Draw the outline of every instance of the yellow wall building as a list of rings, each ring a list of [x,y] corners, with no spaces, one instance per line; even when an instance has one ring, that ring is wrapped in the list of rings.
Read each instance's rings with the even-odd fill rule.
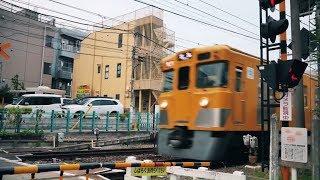
[[[151,7],[147,7],[114,19],[108,27],[92,33],[81,42],[81,49],[74,62],[72,92],[73,99],[84,92],[83,87],[86,86],[90,95],[99,96],[106,96],[119,99],[126,109],[130,109],[130,105],[134,106],[136,111],[145,112],[152,112],[155,104],[157,104],[157,100],[161,87],[162,75],[160,70],[159,61],[164,57],[173,52],[174,44],[174,33],[164,27],[163,18],[163,12],[157,9]],[[134,91],[134,98],[132,98],[132,86]],[[109,22],[103,22],[104,25]],[[134,70],[134,75],[131,71]]]

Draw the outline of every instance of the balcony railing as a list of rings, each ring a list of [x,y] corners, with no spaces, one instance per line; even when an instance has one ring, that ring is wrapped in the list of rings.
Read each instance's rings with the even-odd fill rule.
[[[150,79],[146,79],[144,80],[135,80],[134,83],[134,89],[137,90],[147,90],[147,89],[160,91],[161,89],[161,83],[162,85],[161,81],[163,80],[159,79],[154,79],[148,80]]]

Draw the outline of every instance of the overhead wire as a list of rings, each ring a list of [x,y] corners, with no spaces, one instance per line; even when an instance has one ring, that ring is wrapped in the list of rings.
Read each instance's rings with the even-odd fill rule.
[[[88,55],[92,56],[105,57],[119,59],[117,58],[128,59],[132,59],[130,58],[118,56],[112,56],[102,55],[92,54],[79,52],[76,54]],[[5,37],[0,35],[0,37],[3,37],[7,39],[11,39],[10,40],[22,43],[31,45],[39,47],[48,47],[46,46],[45,46],[37,44],[32,43],[19,40],[11,38]],[[61,51],[75,53],[75,52],[62,49],[58,49],[53,47],[51,47],[52,49]]]
[[[226,11],[211,4],[202,0],[198,0],[201,2],[214,8],[219,10],[220,11],[221,11],[233,17],[243,21],[244,22],[245,22],[253,26],[260,28],[258,25],[254,24],[253,23],[246,20],[242,18],[241,18],[238,16]]]
[[[114,44],[118,44],[118,43],[107,41],[96,39],[88,37],[85,38],[88,39],[94,40],[98,42],[105,42]],[[35,28],[37,26],[43,28],[42,26],[38,25],[30,25]],[[122,44],[125,46],[132,47],[134,46],[132,45]],[[138,34],[146,38],[146,36],[139,34],[141,33],[136,33]],[[110,32],[102,32],[100,33],[104,33],[108,34]],[[157,44],[158,43],[152,40],[152,42]],[[15,5],[16,6],[22,8],[22,7]],[[163,46],[161,46],[164,48],[167,48]],[[19,15],[22,16],[24,15]],[[111,30],[113,30],[112,28]],[[120,34],[119,32],[118,34]],[[131,34],[130,32],[129,34]],[[170,50],[169,48],[168,50]],[[1,1],[3,0],[0,0]]]
[[[228,21],[213,15],[202,10],[198,8],[192,6],[186,3],[184,3],[178,0],[173,0],[175,1],[186,6],[196,10],[205,14],[212,17],[217,19],[223,22],[233,26],[247,32],[251,32],[250,33],[255,35],[260,36],[260,35],[256,33],[243,28]]]
[[[106,19],[108,19],[119,22],[125,23],[125,22],[122,21],[115,18],[113,18],[107,17],[98,13],[97,13],[83,9],[73,6],[63,3],[53,0],[47,0],[61,5],[68,7],[81,11],[91,14],[96,15],[100,17],[102,17]],[[203,45],[203,44],[197,42],[194,44],[198,44]],[[182,40],[188,41],[188,40],[181,38],[179,39],[184,39]],[[131,24],[130,22],[126,22],[129,24]]]
[[[206,22],[190,17],[174,12],[166,9],[164,9],[160,7],[156,6],[152,4],[147,3],[139,0],[134,0],[134,1],[147,5],[151,6],[170,13],[187,19],[207,25],[221,30],[225,30],[224,31],[239,35],[252,39],[259,40],[261,39],[257,38],[241,33],[228,29]]]

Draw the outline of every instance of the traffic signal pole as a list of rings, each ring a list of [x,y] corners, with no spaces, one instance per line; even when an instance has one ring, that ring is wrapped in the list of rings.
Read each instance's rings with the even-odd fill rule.
[[[283,61],[287,60],[288,56],[287,55],[287,44],[286,40],[287,36],[286,35],[286,31],[281,34],[280,35],[280,51],[281,53],[280,60],[284,60]],[[289,180],[290,177],[289,172],[289,167],[282,166],[281,168],[282,176],[283,180]],[[280,15],[280,19],[286,19],[285,2],[286,1],[284,1],[279,4]],[[282,127],[287,127],[289,126],[289,122],[287,121],[282,121]],[[278,175],[277,172],[279,171],[274,171],[275,175],[273,176],[277,176]],[[277,136],[279,136],[279,133],[277,133]],[[272,160],[271,158],[271,161],[275,161],[277,160]],[[272,147],[276,147],[278,146],[274,146]],[[277,150],[279,149],[274,149]],[[269,177],[271,177],[270,175]],[[278,140],[277,141],[278,143]]]
[[[301,37],[300,30],[299,9],[299,4],[298,0],[290,0],[291,12],[291,26],[292,46],[292,59],[296,59],[297,60],[302,61],[301,52]],[[294,107],[295,117],[295,127],[305,127],[304,103],[303,81],[302,77],[299,83],[296,87],[293,96]]]

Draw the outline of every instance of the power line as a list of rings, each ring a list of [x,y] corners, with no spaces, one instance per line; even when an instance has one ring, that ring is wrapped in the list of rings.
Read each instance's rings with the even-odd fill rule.
[[[148,38],[144,35],[140,33],[136,33],[146,38],[159,46],[164,48],[168,50],[173,52],[172,50],[165,47],[159,44],[153,40],[152,40],[149,38]],[[112,27],[108,28],[98,26],[94,26],[97,27],[104,28],[104,30],[107,29],[115,30],[119,30],[128,32],[133,33],[132,31],[128,30],[121,29]],[[58,19],[62,19],[67,21],[74,22],[74,21],[59,17],[49,15],[51,16],[49,17],[54,17]],[[22,8],[22,7],[15,5],[14,5],[3,0],[0,0],[1,1],[5,2],[6,3],[10,4],[16,7]],[[40,14],[48,16],[48,15],[40,13],[38,14]],[[82,24],[84,23],[80,23],[78,24]],[[39,5],[38,7],[40,7]]]
[[[169,10],[164,9],[154,5],[138,0],[133,0],[138,2],[140,3],[154,7],[159,9],[170,13],[181,17],[195,21],[206,25],[214,27],[218,29],[219,29],[235,34],[243,36],[251,39],[259,40],[261,39],[257,38],[244,34],[231,30],[215,25],[209,23],[193,18],[183,15],[180,14]]]
[[[130,59],[130,58],[118,56],[110,56],[102,55],[92,54],[84,53],[78,52],[80,53],[76,53],[79,54],[92,56],[105,57],[117,59]],[[48,47],[46,46],[45,46],[37,44],[27,42],[11,38],[4,37],[4,36],[0,36],[1,37],[3,37],[7,39],[9,39],[14,41],[23,43],[36,46],[39,47]],[[52,49],[61,51],[74,53],[76,52],[65,50],[54,48],[52,48]]]
[[[248,21],[235,15],[231,14],[231,13],[224,10],[213,5],[206,2],[202,0],[198,0],[201,2],[210,6],[223,12],[229,15],[231,15],[231,16],[241,20],[256,27],[261,28],[259,26]]]
[[[226,24],[223,25],[229,27],[229,28],[233,28],[236,27],[246,32],[249,32],[256,35],[256,36],[260,36],[259,35],[254,33],[255,32],[248,31],[248,30],[233,24],[212,15],[198,9],[190,6],[187,4],[183,3],[179,1],[176,1],[188,7],[191,7],[192,9],[196,9],[196,11],[190,12],[194,13],[193,14],[188,16],[190,16],[194,17],[194,14],[199,14],[198,15],[207,19],[209,19],[216,22],[221,23],[212,18],[208,18],[208,17],[200,13],[199,12],[199,11],[208,15],[212,17],[213,16],[213,17],[222,21],[224,21],[228,23]],[[166,0],[163,0],[169,3],[175,7],[179,7],[184,9],[186,11],[184,12],[180,11],[175,8],[174,11],[179,11],[186,15],[188,15],[187,13],[185,12],[189,12],[190,10],[173,3]],[[170,8],[173,6],[169,6],[159,2],[157,2],[157,3],[169,8]],[[230,26],[231,25],[233,26]]]
[[[60,5],[61,5],[74,9],[88,13],[94,15],[105,18],[106,19],[114,20],[115,21],[121,22],[125,23],[123,21],[113,18],[107,17],[98,13],[90,11],[83,9],[73,6],[63,3],[53,0],[47,0],[55,3],[56,3]],[[36,7],[44,9],[43,7],[39,6]],[[181,38],[180,39],[187,41],[188,41],[188,40]],[[200,43],[196,43],[194,44],[198,44],[202,45]],[[46,10],[50,11],[52,10],[48,9]],[[127,24],[133,24],[131,23],[127,22],[129,23]],[[87,29],[82,29],[85,30]],[[18,0],[14,0],[16,1]],[[59,13],[58,11],[57,13]],[[97,24],[99,24],[98,22]],[[70,27],[72,27],[71,25]],[[189,42],[191,42],[190,40]]]
[[[77,24],[79,24],[83,25],[90,26],[94,27],[99,28],[109,29],[122,31],[126,32],[130,32],[133,33],[132,31],[128,30],[121,29],[113,27],[108,26],[108,28],[102,26],[98,26],[94,24],[90,24],[79,22],[74,21],[69,19],[66,19],[61,17],[50,15],[45,14],[38,12],[37,13],[41,15],[47,16],[58,19],[71,22]],[[23,8],[24,7],[18,6],[16,5],[3,0],[0,0],[0,1],[11,5],[19,8]]]
[[[191,8],[201,12],[205,14],[215,18],[221,21],[233,26],[245,31],[250,32],[250,33],[255,35],[259,36],[261,36],[253,32],[243,28],[232,23],[228,21],[213,15],[204,11],[200,9],[189,5],[189,4],[181,2],[182,1],[176,0],[175,1],[184,5]]]

